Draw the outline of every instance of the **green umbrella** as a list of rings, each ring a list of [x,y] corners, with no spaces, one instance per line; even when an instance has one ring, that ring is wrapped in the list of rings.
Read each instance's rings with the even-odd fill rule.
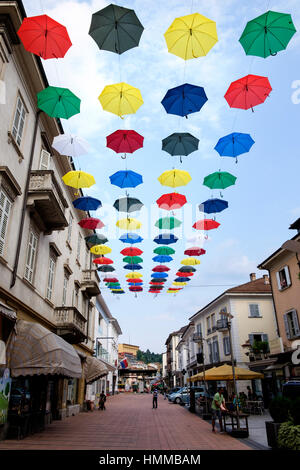
[[[96,271],[105,272],[111,272],[115,271],[115,268],[111,267],[113,266],[106,265],[102,265],[96,269],[98,270]]]
[[[265,58],[271,55],[276,55],[277,52],[285,49],[296,30],[290,14],[279,13],[273,11],[269,11],[248,22],[239,40],[243,47],[246,54]]]
[[[143,261],[143,259],[141,257],[137,256],[127,256],[123,258],[123,262],[131,264],[142,263]]]
[[[165,218],[160,218],[155,224],[155,226],[161,229],[172,229],[177,227],[181,225],[182,222],[174,217],[163,217]]]
[[[80,104],[81,100],[68,89],[57,87],[49,86],[37,94],[38,102],[38,108],[40,109],[50,116],[56,118],[63,118],[68,119],[72,116],[80,112]]]
[[[108,288],[113,288],[120,287],[120,283],[108,283],[106,284]]]
[[[96,234],[89,236],[85,237],[86,242],[92,246],[101,244],[105,244],[108,240],[104,235],[100,234]]]
[[[173,248],[166,246],[162,246],[154,249],[153,252],[159,255],[170,255],[175,253],[175,250]]]
[[[228,187],[229,186],[234,185],[237,178],[231,174],[227,172],[222,172],[221,171],[210,174],[204,178],[203,185],[207,186],[212,189],[224,189]]]

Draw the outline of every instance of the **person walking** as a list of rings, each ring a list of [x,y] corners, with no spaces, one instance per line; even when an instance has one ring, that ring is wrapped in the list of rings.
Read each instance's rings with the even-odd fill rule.
[[[223,394],[223,388],[219,386],[218,392],[214,395],[213,400],[211,407],[212,411],[212,432],[215,432],[215,422],[216,418],[218,418],[220,427],[220,433],[223,433],[222,416],[222,410],[226,410],[225,400]]]
[[[103,410],[107,409],[105,407],[106,397],[105,393],[102,391],[100,395],[99,405],[99,409]]]
[[[158,392],[158,391],[155,387],[155,390],[153,392],[153,408],[157,408]]]

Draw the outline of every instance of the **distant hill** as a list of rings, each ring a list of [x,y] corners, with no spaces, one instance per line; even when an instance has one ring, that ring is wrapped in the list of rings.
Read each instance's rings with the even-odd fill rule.
[[[151,350],[147,349],[146,352],[139,350],[137,351],[137,355],[136,357],[137,359],[142,361],[147,364],[150,363],[156,363],[154,362],[162,363],[162,354],[157,354],[149,351]]]

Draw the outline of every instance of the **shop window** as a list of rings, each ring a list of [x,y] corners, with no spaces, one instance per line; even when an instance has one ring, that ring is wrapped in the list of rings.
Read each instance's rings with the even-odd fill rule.
[[[25,121],[26,111],[24,103],[20,96],[17,96],[17,101],[15,113],[13,121],[12,131],[12,135],[18,145],[19,146],[20,146],[23,134]]]
[[[6,194],[1,188],[0,190],[0,255],[2,255],[4,251],[5,240],[6,236],[11,206],[12,203]]]
[[[300,336],[300,332],[298,316],[297,311],[294,309],[284,314],[284,320],[286,335],[288,339],[291,339]]]
[[[289,270],[288,266],[286,266],[277,272],[276,271],[276,275],[278,287],[279,290],[282,290],[290,286],[291,285],[291,281],[290,277]]]

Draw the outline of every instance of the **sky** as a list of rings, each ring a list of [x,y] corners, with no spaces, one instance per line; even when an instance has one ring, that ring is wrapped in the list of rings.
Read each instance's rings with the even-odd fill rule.
[[[118,341],[139,345],[140,349],[163,353],[168,335],[186,325],[192,315],[228,288],[249,281],[249,273],[256,272],[258,278],[266,273],[257,269],[257,265],[296,233],[288,228],[300,215],[299,178],[300,165],[299,161],[300,72],[299,68],[300,34],[296,32],[286,50],[265,59],[246,55],[239,41],[246,22],[270,10],[291,14],[296,29],[300,29],[300,8],[298,0],[277,1],[201,0],[154,2],[150,0],[130,0],[114,3],[134,10],[145,28],[138,47],[119,55],[99,49],[88,33],[92,14],[109,5],[107,1],[23,0],[27,16],[47,14],[67,27],[73,45],[63,59],[42,61],[50,84],[70,88],[81,100],[81,113],[62,121],[64,129],[87,140],[90,146],[90,152],[75,161],[75,166],[94,175],[96,184],[83,193],[102,200],[102,208],[92,215],[100,218],[106,225],[100,232],[107,235],[112,252],[108,256],[112,259],[125,294],[114,298],[102,281],[101,291],[112,314],[117,318],[123,332]],[[176,295],[166,293],[166,289],[155,297],[147,291],[151,276],[155,244],[152,239],[160,232],[155,227],[156,219],[169,215],[167,211],[159,210],[155,202],[162,194],[172,192],[172,188],[160,185],[158,178],[161,173],[174,167],[188,171],[193,179],[188,185],[176,188],[189,202],[174,215],[184,223],[173,233],[180,239],[173,246],[176,252],[170,266],[168,287],[175,277],[186,248],[190,246],[201,246],[206,250],[196,273],[186,287]],[[120,217],[112,206],[117,198],[126,195],[124,190],[110,184],[109,176],[125,168],[143,174],[143,184],[129,190],[130,196],[139,198],[145,204],[141,212],[132,215],[144,224],[139,232],[144,239],[138,246],[142,251],[144,291],[136,296],[128,290],[120,251],[127,246],[118,239],[125,231],[117,231],[115,224]],[[175,18],[197,12],[215,21],[219,40],[206,56],[186,61],[168,52],[163,34]],[[219,197],[219,191],[212,191],[202,184],[205,176],[220,169],[237,176],[236,184],[222,191],[223,198],[229,202],[229,208],[217,215],[216,220],[221,224],[218,229],[207,232],[208,240],[192,240],[201,233],[191,226],[205,216],[197,207],[210,196]],[[230,83],[250,73],[268,77],[273,90],[264,103],[255,107],[254,112],[230,108],[223,97]],[[137,112],[123,119],[103,110],[97,98],[105,86],[122,81],[140,89],[144,103]],[[204,87],[208,100],[200,111],[189,115],[187,119],[166,113],[161,102],[167,90],[187,82]],[[118,129],[133,129],[144,136],[144,146],[125,160],[106,146],[106,136]],[[237,164],[233,158],[221,157],[214,149],[218,139],[232,132],[250,133],[255,142],[249,153],[240,156]],[[161,150],[161,140],[175,132],[189,132],[200,139],[199,150],[184,158],[182,162]]]

